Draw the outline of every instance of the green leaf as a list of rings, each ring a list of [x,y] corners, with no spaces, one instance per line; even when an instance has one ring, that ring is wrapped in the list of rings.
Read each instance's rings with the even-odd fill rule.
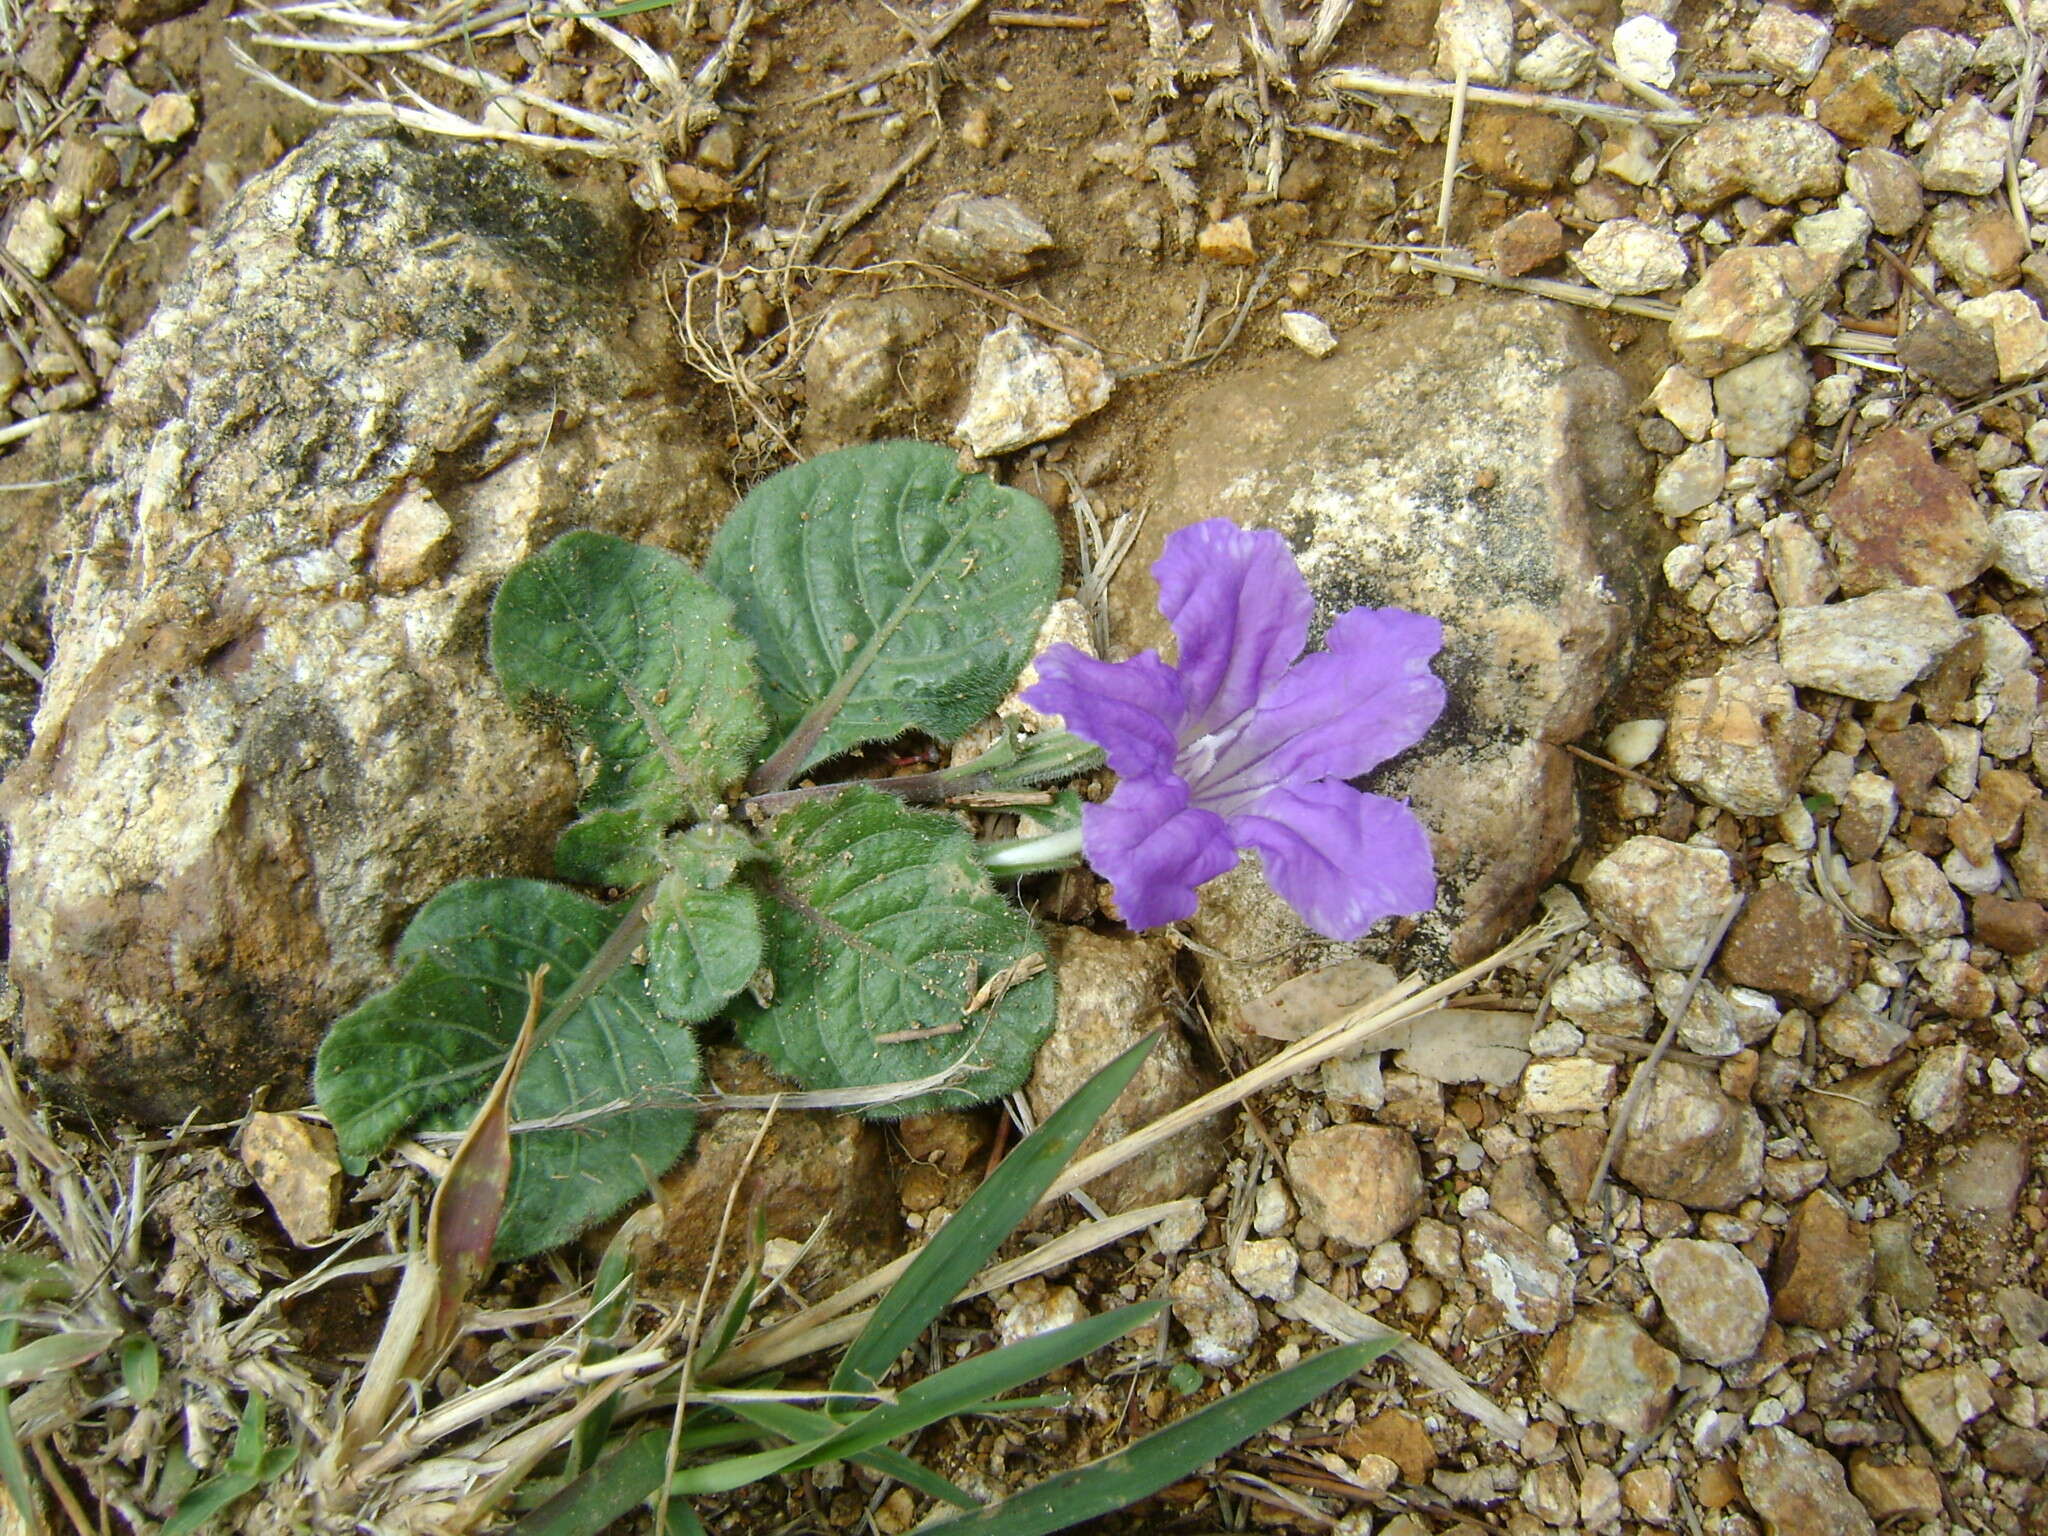
[[[48,1335],[0,1354],[0,1391],[75,1369],[92,1361],[120,1337],[119,1331],[110,1329],[79,1329],[72,1332]]]
[[[735,603],[738,626],[758,645],[764,700],[781,745],[749,786],[757,791],[781,788],[810,765],[862,743],[893,738],[914,727],[949,740],[988,714],[1017,679],[1057,588],[1062,554],[1051,516],[1036,499],[979,475],[961,475],[949,450],[912,442],[886,442],[843,449],[780,472],[757,486],[731,514],[714,541],[704,574]]]
[[[1118,1451],[1079,1468],[1050,1477],[997,1504],[920,1527],[920,1536],[1039,1536],[1133,1505],[1237,1446],[1355,1374],[1388,1346],[1381,1344],[1355,1344],[1332,1349],[1246,1387]]]
[[[585,815],[565,829],[557,841],[554,857],[556,875],[563,880],[590,886],[632,888],[653,883],[664,871],[658,847],[664,825],[640,810],[608,810]]]
[[[739,861],[752,855],[751,843],[733,828],[706,825],[669,838],[662,851],[671,871],[660,881],[651,900],[647,971],[649,993],[666,1019],[689,1024],[710,1017],[750,981],[762,963],[763,937],[757,897],[747,885],[731,883]]]
[[[297,1461],[298,1448],[292,1445],[265,1449],[264,1426],[267,1404],[261,1394],[251,1394],[245,1405],[232,1448],[221,1473],[196,1486],[180,1497],[171,1519],[162,1528],[161,1536],[188,1536],[208,1528],[213,1517],[235,1501],[281,1475]]]
[[[977,861],[968,834],[946,814],[914,811],[874,789],[852,784],[837,796],[799,804],[771,821],[762,844],[772,866],[767,885],[767,952],[777,991],[767,1007],[743,995],[730,1006],[742,1040],[807,1089],[870,1086],[922,1078],[960,1065],[955,1085],[874,1108],[871,1113],[891,1118],[982,1102],[1021,1087],[1055,1016],[1052,977],[1043,971],[972,1014],[965,1012],[980,986],[1014,964],[1042,954],[1042,942],[1027,917],[997,894]]]
[[[656,549],[588,531],[566,534],[508,575],[493,604],[490,647],[493,666],[514,705],[540,704],[595,750],[598,765],[579,802],[583,813],[632,812],[655,831],[677,819],[703,817],[750,768],[766,727],[756,690],[751,645],[734,629],[732,605],[677,557]],[[614,817],[598,830],[576,831],[571,853],[579,874],[604,867],[607,853],[617,867],[607,883],[625,883],[627,858],[615,845],[630,825]]]
[[[439,893],[416,917],[398,946],[398,959],[411,964],[400,981],[337,1022],[320,1046],[315,1093],[336,1131],[344,1157],[358,1168],[408,1128],[465,1130],[516,1039],[527,1006],[526,977],[546,961],[544,1004],[551,1007],[570,989],[626,914],[627,904],[605,907],[563,887],[533,880],[493,879],[458,883]],[[512,1172],[494,1251],[501,1263],[560,1243],[614,1211],[670,1166],[688,1143],[695,1117],[684,1101],[699,1079],[694,1037],[658,1016],[639,966],[624,963],[532,1051],[513,1096],[514,1123],[573,1117],[565,1126],[514,1134]]]
[[[160,1355],[154,1342],[147,1334],[132,1334],[123,1340],[120,1352],[120,1368],[124,1386],[132,1403],[138,1407],[146,1405],[155,1397],[160,1381]]]
[[[883,1297],[833,1375],[834,1391],[869,1391],[880,1384],[896,1360],[968,1285],[1069,1163],[1108,1107],[1117,1099],[1158,1041],[1151,1034],[1096,1072],[1006,1156],[939,1232],[927,1243]]]

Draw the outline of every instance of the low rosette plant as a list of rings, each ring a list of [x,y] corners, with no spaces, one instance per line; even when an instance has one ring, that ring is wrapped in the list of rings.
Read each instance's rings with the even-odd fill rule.
[[[559,1244],[614,1212],[678,1159],[692,1137],[699,1068],[694,1028],[719,1016],[788,1079],[870,1114],[895,1116],[986,1101],[1020,1088],[1054,1020],[1054,984],[1035,925],[989,878],[1086,858],[1112,885],[1133,928],[1191,916],[1198,886],[1255,848],[1275,889],[1319,932],[1352,939],[1387,915],[1426,910],[1435,895],[1427,836],[1404,805],[1345,784],[1414,743],[1442,709],[1436,621],[1392,608],[1339,615],[1321,652],[1305,657],[1312,602],[1284,540],[1213,520],[1173,535],[1154,570],[1181,648],[1175,667],[1151,653],[1111,664],[1054,646],[1027,701],[1072,726],[938,772],[791,787],[833,758],[914,732],[947,742],[988,716],[1021,674],[1060,580],[1061,548],[1048,511],[1032,497],[960,470],[944,449],[899,441],[834,452],[765,480],[729,516],[701,574],[665,551],[586,531],[565,535],[506,577],[491,613],[490,660],[511,702],[556,723],[587,750],[579,812],[555,850],[560,881],[485,878],[451,885],[424,906],[398,943],[401,978],[336,1023],[319,1051],[315,1091],[353,1171],[405,1134],[457,1132],[474,1121],[527,1024],[539,975],[538,1020],[512,1082],[509,1176],[492,1252],[507,1261]],[[965,795],[984,806],[1100,765],[1105,755],[1121,782],[1068,830],[1003,846],[978,843],[944,803]]]
[[[984,1101],[1019,1088],[1052,1024],[1054,997],[1038,930],[992,883],[958,817],[908,803],[973,792],[981,799],[1086,766],[1090,753],[1072,738],[998,750],[958,770],[791,790],[796,777],[859,746],[915,732],[950,740],[991,713],[1021,672],[1060,580],[1061,548],[1049,512],[1031,496],[961,472],[944,449],[897,441],[830,454],[765,480],[728,517],[701,574],[662,550],[586,531],[567,534],[509,574],[492,608],[490,660],[511,701],[556,723],[588,750],[578,819],[562,833],[555,860],[562,880],[478,879],[447,887],[418,913],[398,944],[402,978],[334,1024],[317,1057],[316,1092],[353,1170],[408,1132],[456,1132],[471,1122],[512,1048],[528,1008],[527,978],[546,965],[541,1017],[512,1098],[512,1169],[494,1251],[504,1261],[560,1244],[644,1191],[688,1146],[700,1069],[693,1027],[722,1014],[747,1044],[804,1089],[847,1090],[867,1113],[894,1116]]]

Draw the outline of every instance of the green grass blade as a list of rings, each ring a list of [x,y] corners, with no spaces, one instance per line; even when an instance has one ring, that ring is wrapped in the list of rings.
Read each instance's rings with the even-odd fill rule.
[[[680,1472],[670,1486],[673,1493],[706,1494],[726,1491],[765,1476],[853,1458],[874,1448],[970,1409],[983,1409],[1002,1394],[1079,1359],[1157,1316],[1164,1303],[1147,1301],[1107,1312],[972,1358],[936,1374],[901,1392],[895,1401],[872,1408],[828,1437]]]
[[[161,1536],[188,1536],[207,1529],[214,1516],[238,1499],[255,1490],[259,1482],[254,1474],[226,1473],[206,1481],[191,1489],[179,1502],[175,1512],[162,1528]]]
[[[146,1406],[155,1396],[160,1383],[160,1357],[156,1344],[147,1334],[130,1334],[121,1342],[120,1368],[124,1386],[133,1404],[138,1407]]]
[[[628,1221],[611,1240],[600,1263],[593,1288],[594,1308],[584,1328],[590,1339],[585,1356],[592,1364],[612,1358],[617,1351],[612,1341],[624,1325],[633,1294],[632,1244],[638,1234],[634,1223]],[[605,1399],[577,1426],[572,1439],[567,1471],[573,1479],[593,1466],[608,1440],[616,1408],[616,1396]]]
[[[1012,1151],[921,1252],[881,1301],[836,1371],[831,1384],[836,1391],[862,1391],[878,1386],[896,1360],[960,1293],[1055,1180],[1145,1060],[1158,1037],[1149,1036],[1098,1072]]]
[[[1324,1352],[1243,1389],[1107,1457],[1047,1479],[997,1504],[920,1527],[919,1536],[1042,1536],[1109,1512],[1129,1507],[1230,1450],[1359,1371],[1388,1346],[1374,1343],[1343,1346]]]
[[[43,1536],[44,1528],[34,1486],[30,1479],[21,1443],[16,1434],[11,1417],[11,1393],[0,1389],[0,1483],[4,1483],[9,1497],[27,1536]]]
[[[901,1482],[926,1496],[968,1510],[984,1502],[906,1455],[886,1448],[878,1448],[851,1459]],[[773,1403],[733,1404],[733,1411],[768,1430],[794,1442],[836,1433],[840,1425],[826,1415],[791,1404]]]
[[[598,1536],[649,1498],[659,1488],[667,1453],[668,1430],[663,1427],[642,1431],[517,1521],[511,1528],[511,1536]]]

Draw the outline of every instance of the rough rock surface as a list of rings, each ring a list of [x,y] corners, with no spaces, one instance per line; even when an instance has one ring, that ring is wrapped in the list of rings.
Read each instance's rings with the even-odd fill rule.
[[[1643,1268],[1684,1355],[1711,1365],[1728,1365],[1754,1355],[1770,1321],[1769,1298],[1755,1266],[1736,1247],[1726,1242],[1676,1238],[1659,1242],[1644,1255]]]
[[[1317,598],[1317,627],[1353,604],[1408,606],[1443,619],[1447,645],[1435,666],[1450,686],[1450,705],[1423,745],[1375,776],[1367,787],[1408,798],[1431,831],[1440,883],[1439,912],[1420,921],[1415,957],[1427,964],[1475,959],[1515,925],[1568,848],[1576,823],[1570,762],[1560,745],[1582,733],[1625,659],[1656,567],[1642,505],[1642,457],[1631,432],[1633,397],[1571,314],[1530,301],[1487,301],[1436,310],[1347,335],[1343,351],[1318,363],[1286,358],[1199,396],[1154,474],[1155,509],[1114,590],[1129,649],[1173,644],[1157,609],[1149,567],[1174,526],[1218,515],[1284,532]],[[1307,932],[1247,868],[1206,888],[1195,932],[1213,950],[1262,956],[1308,940]],[[1261,966],[1204,962],[1212,1002],[1223,1017],[1315,960],[1311,952]]]
[[[1420,1157],[1409,1134],[1389,1126],[1338,1125],[1300,1138],[1287,1150],[1288,1177],[1302,1208],[1324,1232],[1347,1244],[1366,1250],[1405,1231],[1423,1210],[1424,1187]]]
[[[10,780],[12,968],[23,988],[25,1052],[36,1069],[102,1109],[157,1122],[240,1107],[261,1083],[296,1092],[327,1022],[389,976],[389,946],[418,904],[457,876],[543,872],[577,787],[567,753],[507,709],[484,663],[483,620],[496,583],[514,563],[569,525],[690,540],[724,494],[716,460],[627,331],[621,293],[630,242],[603,217],[500,152],[356,126],[335,126],[250,183],[222,211],[116,373],[97,475],[64,535],[80,553],[50,597],[56,645],[30,759]],[[421,551],[417,516],[393,527],[403,591],[378,585],[388,515],[409,496],[432,498],[447,532]]]
[[[1162,935],[1098,935],[1081,928],[1057,927],[1047,930],[1059,986],[1056,1029],[1038,1055],[1025,1090],[1035,1116],[1042,1121],[1099,1070],[1151,1032],[1161,1031],[1161,1039],[1130,1084],[1103,1116],[1078,1156],[1117,1140],[1198,1096],[1213,1085],[1195,1062],[1173,1019],[1175,945]],[[1087,1187],[1090,1194],[1107,1209],[1117,1211],[1205,1192],[1224,1161],[1226,1145],[1208,1124],[1194,1126],[1158,1146],[1153,1153],[1110,1172]]]
[[[1739,1461],[1742,1490],[1764,1521],[1768,1536],[1873,1536],[1875,1528],[1868,1512],[1851,1492],[1839,1461],[1795,1434],[1780,1427],[1766,1427],[1753,1433],[1742,1446]]]
[[[1756,1109],[1727,1095],[1704,1067],[1666,1061],[1642,1099],[1613,1165],[1617,1173],[1646,1195],[1703,1210],[1732,1210],[1761,1187],[1765,1132]]]
[[[1544,1389],[1577,1414],[1603,1422],[1631,1438],[1647,1435],[1658,1426],[1676,1386],[1679,1358],[1660,1346],[1625,1313],[1609,1307],[1586,1308],[1552,1339],[1541,1360],[1540,1375]]]
[[[1987,522],[1962,478],[1934,462],[1925,436],[1901,427],[1876,433],[1851,454],[1827,501],[1844,590],[1852,596],[1888,587],[1929,587],[1948,592],[1976,578],[1990,565],[1997,551]]]

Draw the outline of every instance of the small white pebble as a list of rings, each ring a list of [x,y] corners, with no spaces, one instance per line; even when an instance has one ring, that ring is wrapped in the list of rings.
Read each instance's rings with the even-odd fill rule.
[[[1636,768],[1654,756],[1665,735],[1666,721],[1652,718],[1626,721],[1613,728],[1605,739],[1606,752],[1612,761],[1625,768]]]
[[[1994,1095],[2009,1096],[2016,1094],[2022,1085],[2022,1077],[2003,1059],[1994,1059],[1987,1068],[1987,1083]]]
[[[1283,333],[1295,346],[1312,357],[1323,358],[1335,351],[1338,345],[1338,338],[1327,323],[1320,317],[1309,311],[1293,310],[1282,313],[1279,323]]]

